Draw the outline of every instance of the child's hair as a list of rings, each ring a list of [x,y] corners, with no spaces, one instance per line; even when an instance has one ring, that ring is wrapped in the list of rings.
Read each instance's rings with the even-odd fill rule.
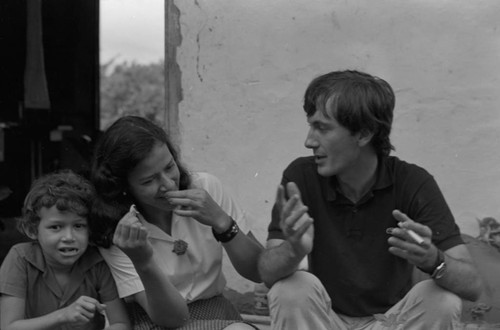
[[[17,219],[17,228],[24,234],[37,234],[37,230],[40,220],[39,212],[42,207],[50,208],[54,206],[60,211],[65,211],[74,213],[82,217],[87,218],[89,214],[92,201],[94,197],[94,191],[93,187],[89,181],[83,177],[69,170],[61,170],[43,176],[35,180],[32,184],[30,190],[25,198],[21,217]]]

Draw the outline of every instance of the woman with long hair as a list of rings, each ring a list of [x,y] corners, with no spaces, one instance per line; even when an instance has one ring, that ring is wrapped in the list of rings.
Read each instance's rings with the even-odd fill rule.
[[[147,119],[135,116],[126,116],[115,121],[100,137],[95,148],[92,163],[91,180],[95,187],[97,195],[92,208],[91,223],[92,240],[100,247],[100,252],[110,267],[116,282],[120,296],[129,302],[137,328],[150,329],[154,326],[187,329],[255,329],[243,322],[240,315],[222,293],[226,283],[221,268],[224,248],[238,273],[251,281],[261,282],[257,270],[257,259],[263,248],[247,228],[244,212],[224,189],[217,178],[207,173],[191,173],[181,164],[178,153],[164,129]]]

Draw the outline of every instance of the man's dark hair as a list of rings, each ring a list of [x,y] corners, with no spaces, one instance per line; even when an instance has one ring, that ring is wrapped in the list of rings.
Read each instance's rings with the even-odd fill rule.
[[[394,148],[389,139],[393,117],[393,112],[395,104],[395,95],[390,85],[384,80],[366,73],[352,70],[329,72],[316,78],[310,83],[305,92],[303,108],[309,118],[318,110],[328,118],[335,118],[339,124],[346,128],[353,134],[364,131],[373,133],[371,144],[379,156],[387,156]]]

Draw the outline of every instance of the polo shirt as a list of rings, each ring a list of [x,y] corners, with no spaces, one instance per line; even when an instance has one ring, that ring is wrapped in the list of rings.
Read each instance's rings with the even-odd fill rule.
[[[222,272],[223,249],[220,243],[215,240],[211,227],[200,223],[193,218],[173,214],[171,236],[153,224],[146,222],[144,224],[148,231],[149,239],[155,252],[159,257],[160,267],[165,275],[187,302],[210,298],[222,294],[226,281]],[[113,245],[109,248],[100,248],[100,252],[108,264],[115,279],[120,297],[123,298],[144,291],[144,286],[131,260],[117,246]],[[192,183],[191,188],[201,188],[206,190],[217,204],[229,215],[235,220],[243,233],[248,233],[246,221],[246,214],[224,189],[220,181],[214,176],[207,173],[201,172],[192,174]],[[174,253],[174,243],[178,240],[184,240],[188,245],[186,252],[181,255]]]
[[[431,228],[433,233],[432,242],[443,251],[463,243],[459,229],[435,180],[427,171],[420,167],[391,156],[379,158],[376,181],[371,190],[356,203],[352,202],[342,194],[338,186],[336,177],[323,177],[318,174],[314,157],[304,157],[296,159],[284,171],[281,183],[295,182],[300,190],[303,202],[308,208],[309,215],[314,219],[314,238],[313,249],[308,258],[310,271],[320,279],[332,301],[332,308],[335,312],[350,316],[359,317],[385,312],[405,296],[412,286],[412,274],[414,266],[405,260],[389,253],[388,235],[385,230],[390,227],[397,227],[397,222],[392,215],[393,209],[399,209],[413,220]],[[272,220],[268,229],[268,239],[285,239],[279,227],[279,216],[275,205],[272,212]]]
[[[74,265],[71,271],[68,284],[63,291],[56,280],[53,271],[47,265],[40,245],[36,242],[27,242],[14,245],[5,258],[0,268],[0,293],[26,299],[25,314],[27,319],[38,317],[68,306],[83,295],[95,298],[104,304],[118,298],[116,287],[108,267],[96,249],[90,246]],[[82,329],[102,329],[104,324],[104,317],[96,312],[95,319]],[[75,327],[67,325],[55,329],[72,329]]]

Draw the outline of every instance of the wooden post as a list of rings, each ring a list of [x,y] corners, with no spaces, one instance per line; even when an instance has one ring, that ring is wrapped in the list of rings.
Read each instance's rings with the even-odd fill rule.
[[[173,142],[178,145],[180,143],[179,120],[179,104],[182,100],[181,72],[176,57],[176,53],[177,47],[181,44],[182,40],[179,21],[180,17],[180,12],[173,0],[165,0],[165,103],[164,120],[165,126]]]

